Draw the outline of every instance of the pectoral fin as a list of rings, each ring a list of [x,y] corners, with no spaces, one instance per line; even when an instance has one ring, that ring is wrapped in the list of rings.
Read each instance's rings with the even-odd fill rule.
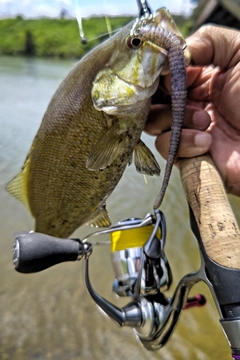
[[[104,204],[100,206],[93,215],[92,219],[86,224],[89,225],[97,227],[108,227],[111,225],[111,221],[109,217],[108,213],[106,209],[106,205]]]
[[[124,143],[122,135],[117,133],[118,128],[118,124],[114,124],[92,148],[89,155],[87,160],[86,167],[90,170],[98,170],[103,169],[110,165],[119,154],[123,151],[123,147]]]
[[[139,172],[146,175],[151,175],[151,176],[155,175],[159,176],[160,174],[160,168],[154,156],[148,147],[140,140],[139,141],[135,147],[134,152],[134,161],[136,169]]]
[[[30,209],[27,190],[28,184],[27,182],[29,173],[29,166],[30,158],[28,157],[22,169],[21,173],[15,176],[13,180],[8,183],[6,188],[9,193],[25,204],[28,209]]]

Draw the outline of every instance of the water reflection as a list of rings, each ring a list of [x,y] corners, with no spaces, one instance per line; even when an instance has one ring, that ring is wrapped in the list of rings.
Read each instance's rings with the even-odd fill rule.
[[[150,353],[143,349],[136,340],[131,329],[121,329],[101,315],[87,294],[82,281],[82,268],[80,263],[62,264],[38,274],[30,275],[22,275],[14,272],[11,262],[11,250],[14,232],[33,229],[34,222],[25,207],[7,194],[4,189],[7,182],[20,170],[48,103],[60,82],[75,63],[67,61],[55,61],[18,58],[0,58],[0,74],[2,86],[0,88],[0,201],[1,211],[0,224],[1,234],[0,241],[1,245],[0,266],[1,271],[0,306],[1,325],[0,330],[0,359],[34,359],[102,359],[152,359],[177,360],[230,359],[228,345],[218,323],[218,316],[209,292],[204,284],[197,284],[192,291],[205,294],[208,299],[207,305],[201,309],[193,309],[183,312],[179,325],[171,340],[161,351]],[[173,290],[180,277],[199,268],[199,259],[197,244],[189,229],[187,206],[177,171],[175,168],[162,209],[166,215],[168,229],[166,251],[172,268],[174,279]],[[153,201],[162,183],[156,178],[151,179],[145,184],[143,177],[137,173],[133,167],[129,167],[116,190],[110,198],[107,205],[113,222],[132,216],[142,217],[151,211]],[[97,246],[94,250],[94,254],[91,259],[91,279],[96,290],[109,300],[121,306],[127,303],[126,299],[117,300],[111,292],[113,278],[108,247]],[[82,227],[73,235],[81,238],[92,230],[87,227]],[[239,217],[239,201],[232,198],[233,207]],[[144,141],[153,149],[153,140],[145,136]],[[165,163],[156,155],[163,168]]]

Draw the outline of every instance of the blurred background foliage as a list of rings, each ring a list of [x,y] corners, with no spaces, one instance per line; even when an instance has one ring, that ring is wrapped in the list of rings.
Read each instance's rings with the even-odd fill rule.
[[[77,21],[74,19],[66,19],[63,17],[59,19],[50,18],[32,19],[25,19],[18,15],[16,18],[0,19],[0,55],[21,55],[43,57],[74,58],[79,58],[99,43],[108,37],[106,21],[105,17],[98,17],[86,19],[82,21],[84,32],[87,39],[90,40],[86,45],[81,44]],[[187,19],[181,16],[173,17],[184,37],[188,35],[191,29],[191,19]],[[132,17],[110,17],[109,20],[113,31],[120,28],[133,19]]]

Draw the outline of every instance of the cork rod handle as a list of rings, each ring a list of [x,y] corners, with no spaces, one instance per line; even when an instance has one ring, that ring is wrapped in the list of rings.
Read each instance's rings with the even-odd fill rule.
[[[210,258],[220,265],[236,269],[240,269],[240,234],[238,226],[230,205],[221,179],[209,155],[207,155],[186,159],[179,160],[181,178],[188,202],[194,214],[200,233],[205,250],[209,258]]]

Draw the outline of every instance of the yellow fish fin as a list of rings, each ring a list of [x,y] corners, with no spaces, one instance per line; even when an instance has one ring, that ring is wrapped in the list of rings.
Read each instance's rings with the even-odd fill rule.
[[[105,204],[104,204],[99,207],[98,208],[93,215],[92,219],[86,224],[89,225],[97,227],[108,227],[111,225],[111,221],[107,212]]]
[[[25,204],[25,205],[30,211],[30,206],[29,204],[27,186],[28,188],[28,183],[27,183],[29,172],[29,166],[30,158],[28,157],[24,164],[21,172],[17,175],[8,183],[6,188],[9,193]]]
[[[116,123],[108,130],[92,148],[89,155],[87,160],[86,167],[90,170],[96,170],[103,169],[110,165],[115,159],[123,150],[124,142],[123,135],[117,133],[119,129],[119,125]]]
[[[160,174],[160,168],[154,156],[150,150],[142,141],[141,139],[137,144],[134,149],[134,161],[136,169],[136,170],[142,174],[149,175],[155,175],[159,176]]]

